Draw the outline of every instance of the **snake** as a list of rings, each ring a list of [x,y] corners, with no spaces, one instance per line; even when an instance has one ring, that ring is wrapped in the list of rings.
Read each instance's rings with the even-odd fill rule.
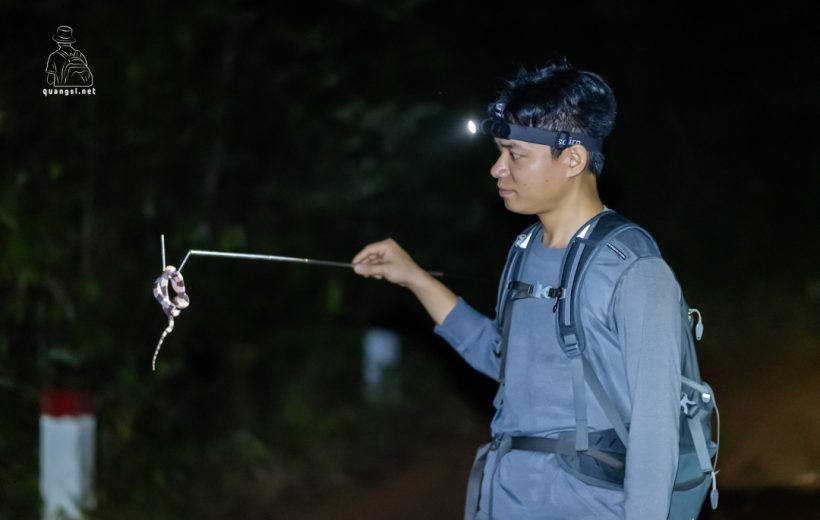
[[[153,287],[153,292],[154,296],[161,306],[168,319],[168,324],[162,333],[157,344],[152,361],[152,371],[156,371],[156,361],[162,344],[167,335],[173,331],[174,325],[174,318],[178,317],[184,309],[190,305],[190,300],[185,288],[184,280],[180,272],[172,265],[167,265],[160,276],[155,281]],[[170,296],[169,289],[169,284],[174,294],[173,298]]]

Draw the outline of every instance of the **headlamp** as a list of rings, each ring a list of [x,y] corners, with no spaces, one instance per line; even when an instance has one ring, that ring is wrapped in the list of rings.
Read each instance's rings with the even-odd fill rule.
[[[499,101],[494,105],[492,117],[484,120],[477,126],[472,120],[468,124],[468,130],[472,133],[476,133],[476,127],[483,133],[495,138],[515,140],[550,146],[556,149],[561,150],[576,144],[583,145],[589,152],[602,152],[603,139],[595,138],[582,134],[571,133],[562,131],[553,131],[510,123],[504,118],[505,102]]]

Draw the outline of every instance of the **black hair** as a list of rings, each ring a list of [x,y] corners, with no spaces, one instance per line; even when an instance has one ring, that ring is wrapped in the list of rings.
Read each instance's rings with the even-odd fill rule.
[[[504,116],[510,123],[549,130],[582,134],[602,139],[609,135],[613,127],[616,113],[616,102],[612,90],[600,76],[592,72],[580,70],[569,64],[566,58],[529,72],[522,67],[515,78],[500,93],[499,100],[487,109],[491,117],[498,102],[504,102]],[[596,177],[600,176],[604,163],[604,155],[600,152],[590,152],[588,168]],[[562,150],[552,147],[552,156],[557,158]]]

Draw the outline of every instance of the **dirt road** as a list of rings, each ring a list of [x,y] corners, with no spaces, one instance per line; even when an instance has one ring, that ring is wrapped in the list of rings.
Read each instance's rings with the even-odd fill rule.
[[[710,369],[703,374],[714,386],[722,414],[720,468],[721,502],[717,512],[704,510],[701,520],[790,519],[820,519],[820,377],[820,349],[812,342],[801,344],[793,342],[788,347],[761,349],[721,361],[709,360],[701,363]],[[367,483],[352,482],[337,489],[318,503],[292,505],[283,511],[281,518],[285,520],[352,520],[461,519],[466,479],[475,447],[486,441],[487,426],[477,421],[462,433],[428,445],[418,446],[407,464],[396,468],[384,479]]]

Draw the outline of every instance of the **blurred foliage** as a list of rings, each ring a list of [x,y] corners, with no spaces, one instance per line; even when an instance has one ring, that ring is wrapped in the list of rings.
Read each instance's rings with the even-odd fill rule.
[[[154,0],[134,4],[49,2],[0,4],[7,25],[0,81],[0,380],[0,519],[36,516],[38,399],[45,386],[73,386],[94,394],[98,419],[98,518],[182,518],[268,517],[284,495],[308,497],[341,479],[376,474],[421,438],[447,432],[465,413],[457,392],[487,394],[490,385],[467,372],[429,331],[430,323],[407,292],[330,269],[196,258],[184,270],[193,305],[183,313],[151,373],[149,360],[165,321],[149,290],[160,269],[159,235],[165,233],[169,264],[194,247],[346,260],[370,241],[393,236],[425,266],[487,281],[453,280],[452,287],[485,313],[493,311],[495,280],[509,242],[530,219],[507,214],[497,200],[488,173],[493,147],[464,137],[463,118],[478,115],[518,64],[535,65],[561,52],[604,75],[618,92],[621,116],[609,144],[603,199],[654,232],[694,304],[702,300],[719,317],[724,338],[747,326],[798,324],[816,332],[820,246],[814,237],[820,221],[816,156],[800,152],[813,144],[803,129],[817,118],[817,56],[802,52],[816,39],[812,25],[798,22],[804,9],[731,12],[713,8],[709,20],[677,6],[675,14],[601,1],[548,14],[589,17],[583,37],[570,25],[541,25],[548,13],[518,21],[513,35],[494,7],[412,0],[382,3],[357,0],[327,1],[310,13],[303,5],[208,0],[185,5]],[[408,345],[402,377],[406,399],[394,407],[370,408],[359,398],[361,332],[371,324],[399,329]],[[70,24],[95,76],[96,97],[42,97],[44,59],[54,49],[50,37],[58,24]]]
[[[320,21],[292,11],[211,1],[184,8],[151,1],[140,7],[88,6],[75,10],[54,1],[26,10],[19,32],[38,31],[39,40],[16,39],[24,63],[2,73],[0,124],[4,157],[0,196],[2,317],[0,331],[0,404],[4,410],[1,434],[0,517],[34,516],[37,509],[37,403],[44,387],[77,387],[94,395],[98,422],[98,518],[227,517],[258,503],[261,516],[286,493],[309,497],[350,472],[373,474],[423,436],[452,425],[443,377],[435,377],[429,337],[404,359],[405,399],[388,408],[366,405],[360,396],[360,348],[364,329],[391,315],[402,315],[411,302],[400,290],[376,286],[343,271],[196,258],[185,269],[193,305],[179,319],[160,356],[157,373],[150,373],[150,357],[165,320],[150,294],[150,283],[159,272],[159,235],[164,232],[170,264],[191,248],[249,251],[346,260],[368,241],[394,235],[425,259],[445,260],[435,245],[424,240],[445,209],[427,215],[428,201],[404,214],[394,212],[405,197],[421,199],[466,152],[458,151],[442,163],[439,156],[447,148],[433,131],[453,116],[441,99],[419,98],[418,86],[399,80],[407,56],[429,54],[428,42],[377,47],[361,37],[361,27],[380,27],[383,41],[425,2],[373,8],[362,2],[334,2]],[[43,83],[41,70],[57,18],[71,25],[95,75],[96,97],[33,97]],[[416,311],[397,324],[405,330],[430,326]],[[415,65],[420,74],[446,65],[432,61]],[[452,207],[476,205],[466,197]]]

